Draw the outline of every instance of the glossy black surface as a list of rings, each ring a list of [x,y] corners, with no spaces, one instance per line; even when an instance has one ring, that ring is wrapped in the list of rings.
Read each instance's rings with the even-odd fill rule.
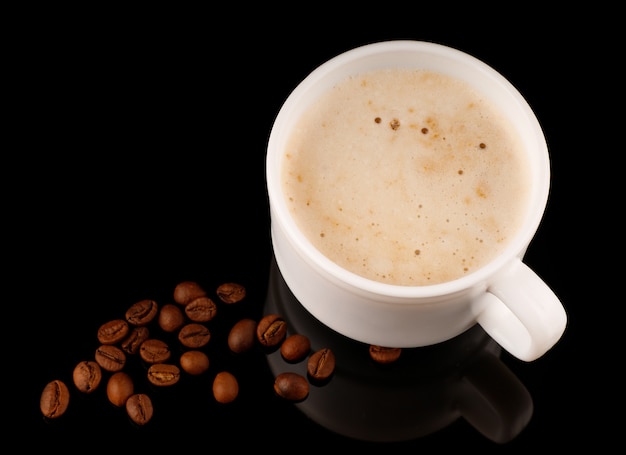
[[[592,312],[585,311],[584,264],[577,263],[576,230],[581,208],[573,202],[582,194],[577,177],[587,165],[571,158],[583,145],[575,131],[586,127],[572,105],[570,87],[583,77],[572,47],[578,35],[570,31],[557,33],[542,24],[495,28],[477,19],[452,30],[446,21],[426,27],[414,22],[380,27],[354,21],[350,33],[345,33],[345,22],[266,27],[250,32],[240,22],[224,20],[228,32],[214,29],[222,19],[161,21],[112,19],[103,23],[64,21],[53,27],[42,15],[30,26],[29,53],[18,68],[24,89],[21,181],[31,190],[7,222],[18,231],[8,242],[21,253],[10,269],[20,277],[8,284],[20,297],[4,304],[19,307],[15,325],[29,334],[13,335],[19,386],[26,384],[10,427],[27,431],[21,445],[40,444],[58,448],[77,446],[76,437],[105,446],[116,441],[131,449],[160,448],[165,440],[178,449],[257,446],[274,452],[316,450],[338,446],[357,449],[433,451],[456,448],[527,452],[541,448],[560,449],[606,440],[610,419],[603,414],[593,381],[605,368],[589,344],[598,325]],[[273,267],[264,172],[265,146],[275,114],[292,89],[315,67],[339,53],[359,45],[386,39],[421,39],[457,47],[487,62],[511,81],[529,101],[545,131],[552,158],[553,188],[544,220],[525,259],[563,300],[570,319],[563,339],[542,358],[526,364],[502,352],[478,327],[445,345],[408,352],[399,364],[386,369],[369,363],[361,346],[327,331],[295,306]],[[68,413],[56,421],[46,422],[39,411],[39,397],[44,384],[56,378],[70,383],[75,363],[93,356],[99,324],[123,315],[128,305],[148,297],[162,304],[170,302],[176,283],[194,279],[212,294],[220,283],[233,280],[247,286],[247,298],[235,306],[221,306],[211,326],[210,370],[201,377],[184,377],[175,387],[156,390],[143,379],[144,365],[132,359],[126,368],[137,378],[136,388],[154,396],[154,419],[142,429],[131,424],[123,411],[107,403],[104,386],[88,397],[73,391]],[[256,318],[273,309],[289,312],[290,330],[309,331],[315,346],[330,342],[338,351],[338,371],[328,384],[312,388],[307,400],[294,405],[276,397],[272,389],[274,372],[290,366],[259,348],[239,356],[226,351],[227,329],[242,316]],[[221,405],[212,400],[210,383],[221,369],[231,370],[240,380],[240,395],[234,403]]]

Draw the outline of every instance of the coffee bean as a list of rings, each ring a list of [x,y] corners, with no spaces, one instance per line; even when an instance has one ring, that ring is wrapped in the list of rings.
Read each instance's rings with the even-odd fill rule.
[[[122,350],[128,354],[136,354],[139,350],[142,343],[149,338],[149,329],[144,326],[138,326],[131,329],[128,336],[121,342],[120,346]]]
[[[95,361],[82,361],[76,365],[73,371],[73,381],[77,389],[82,392],[87,394],[91,393],[97,389],[102,379],[102,373],[100,365]]]
[[[203,352],[198,350],[190,350],[185,352],[181,355],[179,363],[184,371],[192,375],[199,375],[207,371],[209,367],[209,359],[207,355]]]
[[[189,323],[182,327],[178,334],[178,339],[182,345],[189,348],[196,349],[205,346],[209,341],[211,337],[211,334],[209,330],[205,325],[198,323]]]
[[[227,282],[222,284],[218,286],[216,292],[221,301],[225,303],[230,304],[236,303],[242,300],[246,295],[246,290],[244,286],[238,283],[231,282]]]
[[[309,395],[309,384],[306,378],[301,375],[294,372],[282,372],[275,379],[274,386],[274,390],[277,395],[291,401],[302,401]]]
[[[110,345],[115,344],[123,340],[127,335],[129,331],[129,327],[127,321],[123,319],[115,319],[102,324],[99,328],[97,334],[98,341],[102,344],[108,344]]]
[[[311,347],[309,338],[301,334],[294,334],[287,337],[280,346],[280,351],[283,358],[290,362],[298,362],[308,355]]]
[[[240,353],[248,351],[254,346],[256,339],[256,334],[257,322],[250,318],[244,318],[235,323],[228,334],[227,342],[230,350],[235,353]]]
[[[144,326],[150,323],[156,316],[158,312],[158,305],[155,300],[145,299],[137,302],[130,306],[126,312],[125,317],[129,324],[136,326]]]
[[[309,358],[307,364],[307,373],[313,380],[323,381],[329,378],[334,373],[336,361],[333,351],[328,348],[323,348],[313,353]]]
[[[45,418],[54,419],[61,417],[66,411],[69,405],[70,397],[70,393],[66,384],[60,380],[53,380],[45,386],[40,397],[40,409]]]
[[[149,382],[156,386],[170,386],[175,384],[179,381],[180,375],[180,370],[177,365],[172,364],[158,363],[150,366],[148,370],[147,375]]]
[[[191,281],[184,281],[176,285],[173,296],[175,302],[179,304],[184,306],[195,299],[206,295],[205,291],[197,282]]]
[[[153,415],[153,405],[150,398],[147,394],[137,393],[130,396],[126,401],[125,407],[128,415],[135,424],[142,426],[148,423],[151,419]]]
[[[195,299],[188,303],[184,308],[185,313],[190,320],[196,322],[207,322],[213,319],[216,314],[217,308],[216,304],[209,297],[203,296]]]
[[[170,359],[171,355],[171,351],[168,344],[162,340],[154,338],[149,338],[140,344],[139,353],[140,357],[147,363],[152,364],[159,363],[163,363]]]
[[[276,346],[282,342],[286,336],[287,324],[285,320],[280,315],[274,314],[270,314],[262,317],[257,325],[256,332],[258,341],[264,346],[268,347],[272,347]]]
[[[231,373],[227,371],[220,371],[215,377],[213,382],[212,389],[214,397],[218,402],[225,404],[234,401],[238,395],[239,391],[239,386],[236,377]]]
[[[181,328],[185,322],[185,316],[181,308],[173,304],[165,304],[161,309],[159,313],[158,319],[158,323],[162,330],[166,332],[173,332]]]
[[[102,369],[111,372],[116,372],[122,370],[126,363],[126,355],[119,347],[112,345],[105,345],[98,346],[95,353],[95,359]]]
[[[401,348],[386,347],[375,345],[369,345],[369,354],[372,359],[376,362],[382,364],[389,364],[397,361],[401,354],[402,350]]]
[[[119,371],[110,376],[107,382],[106,390],[109,401],[114,405],[118,407],[124,406],[127,400],[134,392],[134,384],[132,379],[127,372]]]

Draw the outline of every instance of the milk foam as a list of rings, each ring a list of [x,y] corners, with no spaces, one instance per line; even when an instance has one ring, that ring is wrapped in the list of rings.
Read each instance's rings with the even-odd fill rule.
[[[290,210],[297,224],[314,246],[334,262],[355,273],[374,280],[399,285],[429,285],[456,279],[474,271],[492,260],[513,237],[523,222],[529,199],[529,167],[522,143],[514,128],[493,104],[463,82],[444,75],[423,70],[393,69],[375,71],[352,77],[338,84],[311,106],[298,121],[287,145],[282,172],[283,190]]]

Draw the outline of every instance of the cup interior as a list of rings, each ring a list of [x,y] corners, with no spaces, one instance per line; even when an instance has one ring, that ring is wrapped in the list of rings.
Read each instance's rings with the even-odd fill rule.
[[[522,256],[539,226],[548,198],[550,175],[549,157],[545,138],[537,118],[522,94],[502,75],[482,61],[462,51],[439,44],[419,41],[386,41],[367,45],[350,50],[327,61],[310,73],[289,95],[276,117],[269,136],[266,161],[266,176],[272,223],[278,223],[293,244],[311,264],[328,276],[358,288],[384,295],[394,295],[404,297],[420,297],[463,290],[490,276],[513,258]],[[530,182],[530,202],[524,224],[502,254],[485,266],[459,279],[445,283],[423,286],[402,286],[383,283],[364,278],[340,267],[318,251],[299,230],[291,216],[281,191],[281,170],[284,151],[292,129],[306,109],[321,95],[346,78],[366,71],[397,67],[433,70],[465,81],[494,103],[511,121],[516,128],[528,154],[532,178]]]

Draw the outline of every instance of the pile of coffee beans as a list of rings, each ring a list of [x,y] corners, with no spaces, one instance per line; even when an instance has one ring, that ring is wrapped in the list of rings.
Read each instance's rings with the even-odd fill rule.
[[[137,357],[145,367],[145,379],[153,386],[158,388],[175,386],[184,374],[196,376],[206,373],[210,365],[209,357],[203,348],[210,342],[212,334],[207,323],[215,318],[221,304],[234,305],[246,298],[246,288],[238,283],[230,282],[219,285],[215,291],[216,299],[211,298],[198,282],[184,281],[176,285],[173,294],[173,302],[160,305],[154,300],[144,299],[130,305],[123,316],[103,322],[95,333],[99,344],[95,350],[93,358],[80,361],[71,373],[75,391],[89,395],[104,384],[107,398],[115,407],[124,408],[130,420],[140,427],[146,424],[153,418],[153,403],[149,395],[135,391],[135,377],[125,370],[128,357]],[[278,350],[287,364],[307,361],[306,377],[294,372],[281,373],[274,380],[273,388],[277,396],[295,402],[307,399],[310,384],[320,384],[330,380],[335,370],[336,359],[333,351],[327,347],[311,352],[311,343],[305,334],[287,334],[287,323],[280,314],[268,314],[257,320],[245,316],[233,324],[227,335],[227,347],[233,354],[241,354],[257,347],[267,352]],[[40,411],[46,419],[57,419],[66,413],[70,402],[70,389],[64,381],[55,379],[45,385],[40,398]],[[212,395],[217,402],[224,404],[233,402],[239,394],[239,383],[233,372],[222,370],[215,374],[212,383]],[[385,364],[397,361],[401,349],[370,346],[370,356],[377,363]],[[182,353],[176,358],[170,345],[172,337],[178,340]]]
[[[104,384],[106,388],[106,396],[113,405],[125,409],[131,421],[140,426],[149,422],[153,415],[153,403],[148,393],[135,393],[135,377],[125,370],[128,358],[135,355],[145,366],[145,379],[154,387],[170,387],[178,383],[182,374],[201,375],[209,369],[209,357],[202,349],[211,340],[211,332],[206,323],[212,320],[217,313],[218,305],[197,282],[185,281],[176,285],[173,294],[173,302],[160,305],[154,300],[144,299],[132,304],[121,317],[104,322],[96,331],[98,345],[94,352],[93,358],[80,361],[73,370],[72,381],[77,393],[91,394]],[[46,419],[57,419],[66,413],[70,402],[70,388],[63,380],[55,379],[46,384],[40,396],[40,410]],[[213,387],[215,399],[222,403],[233,401],[238,394],[238,382],[230,372],[222,371],[215,376]],[[222,283],[216,290],[217,299],[227,305],[236,304],[246,297],[246,288],[238,283]],[[174,334],[184,352],[176,359],[173,348],[167,334]],[[246,345],[244,349],[251,349],[253,345]]]

